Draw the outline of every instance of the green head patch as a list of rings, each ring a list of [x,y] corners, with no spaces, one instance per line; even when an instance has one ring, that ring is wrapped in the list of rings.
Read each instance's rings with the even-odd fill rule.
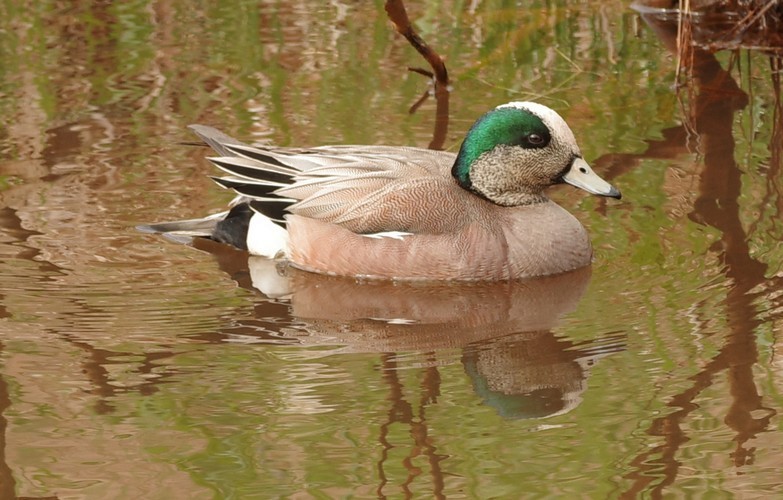
[[[501,106],[490,111],[479,118],[469,130],[463,142],[451,173],[465,189],[471,189],[470,172],[473,163],[483,154],[490,151],[498,145],[517,146],[525,148],[542,148],[547,146],[551,139],[551,133],[540,117],[526,109],[514,106]]]

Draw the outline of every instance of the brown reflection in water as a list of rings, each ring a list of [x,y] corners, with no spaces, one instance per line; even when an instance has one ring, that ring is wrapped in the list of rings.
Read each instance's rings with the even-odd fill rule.
[[[381,354],[381,367],[383,379],[389,388],[388,400],[391,404],[387,416],[387,421],[380,425],[378,440],[383,450],[377,464],[380,483],[376,491],[379,498],[388,498],[383,491],[388,482],[384,467],[388,460],[389,452],[396,447],[388,440],[389,430],[394,423],[407,424],[410,428],[410,434],[413,440],[413,446],[407,457],[403,460],[403,464],[408,472],[408,476],[401,486],[406,497],[410,499],[414,495],[410,488],[413,482],[422,472],[421,468],[414,465],[412,460],[424,453],[429,463],[433,487],[432,493],[435,498],[444,498],[444,474],[440,464],[449,456],[438,454],[434,439],[430,437],[426,416],[426,409],[428,405],[436,402],[440,392],[440,374],[435,366],[426,367],[421,384],[422,391],[415,415],[412,406],[405,398],[403,385],[399,378],[397,363],[392,354]],[[433,362],[435,354],[430,354]]]
[[[4,206],[0,211],[0,234],[8,238],[3,238],[3,244],[12,247],[13,254],[9,255],[4,252],[1,259],[12,258],[17,259],[21,258],[36,262],[46,270],[60,270],[46,261],[33,260],[40,254],[38,250],[21,244],[31,236],[39,233],[22,228],[21,222],[15,210]],[[8,384],[4,376],[0,373],[0,499],[13,499],[17,498],[15,491],[16,482],[12,470],[8,464],[6,457],[8,421],[4,414],[11,406],[12,402],[8,388]],[[11,318],[12,314],[5,303],[6,296],[0,293],[0,319]],[[0,357],[2,357],[5,350],[5,344],[0,340]]]
[[[8,423],[5,413],[10,407],[12,403],[8,389],[8,383],[0,373],[0,498],[5,499],[17,498],[15,491],[16,482],[11,469],[7,462],[6,455],[7,444],[6,440]],[[21,222],[15,210],[3,206],[0,210],[0,232],[9,238],[14,252],[13,258],[22,258],[35,262],[33,258],[41,254],[38,250],[19,244],[31,236],[39,233],[26,230],[21,226]],[[12,316],[5,303],[6,296],[0,293],[0,318],[4,319]],[[5,350],[5,344],[0,340],[0,358]],[[49,267],[51,263],[38,261],[40,266]],[[8,240],[2,243],[9,244]]]
[[[680,447],[690,439],[682,427],[683,422],[699,407],[695,401],[703,391],[713,384],[720,372],[726,371],[731,403],[723,420],[734,432],[735,451],[730,454],[737,469],[753,462],[755,448],[747,447],[747,442],[766,430],[776,410],[764,406],[753,377],[753,367],[759,360],[754,330],[762,323],[754,302],[761,293],[752,291],[760,285],[781,287],[780,279],[766,277],[767,266],[751,256],[747,233],[742,225],[739,200],[742,186],[742,173],[735,160],[735,145],[732,128],[735,112],[747,106],[748,96],[739,87],[729,72],[723,69],[713,54],[695,47],[689,70],[698,93],[692,97],[689,111],[692,122],[664,131],[665,141],[652,145],[642,157],[666,157],[689,151],[689,132],[697,134],[699,149],[704,154],[704,165],[699,177],[699,192],[689,216],[692,221],[719,230],[722,238],[711,247],[723,264],[724,273],[732,282],[724,302],[729,330],[722,348],[698,373],[691,377],[693,385],[672,397],[666,405],[675,410],[668,414],[654,419],[646,433],[663,438],[663,444],[646,450],[630,462],[636,470],[626,476],[633,481],[621,498],[635,498],[648,489],[653,498],[661,498],[666,487],[676,481],[680,464],[676,457]],[[676,22],[664,17],[642,16],[670,49],[676,48]],[[780,141],[772,144],[772,164],[769,173],[770,192],[774,192],[774,176],[780,169]],[[776,83],[775,125],[780,135],[780,93]],[[777,216],[782,214],[779,206]]]
[[[31,327],[31,342],[57,342],[50,339],[59,339],[84,351],[86,356],[82,363],[82,370],[90,387],[87,392],[97,396],[94,409],[99,415],[115,411],[110,399],[119,393],[137,392],[142,395],[150,395],[157,391],[157,386],[175,373],[169,369],[162,373],[157,361],[173,356],[172,352],[162,351],[147,353],[118,352],[94,347],[87,340],[80,340],[70,332],[89,325],[91,318],[105,318],[109,313],[76,297],[64,297],[61,305],[57,299],[60,295],[51,296],[53,309],[48,312],[58,313],[65,322],[66,327],[62,329],[38,329]],[[41,234],[24,228],[16,210],[5,207],[0,209],[0,234],[2,238],[0,260],[6,270],[11,270],[13,274],[4,285],[12,285],[11,290],[21,289],[43,291],[51,289],[54,281],[69,275],[71,271],[46,261],[41,251],[28,242],[29,238]],[[33,498],[16,496],[14,473],[6,460],[6,453],[9,447],[6,437],[8,422],[5,414],[12,404],[5,375],[6,368],[3,364],[3,372],[0,376],[0,498]],[[106,368],[113,364],[134,364],[130,373],[139,374],[143,382],[131,385],[118,381]],[[0,294],[0,318],[13,318],[16,311],[6,303],[6,297]],[[14,271],[20,261],[35,265],[23,277],[27,282],[19,283],[19,278]],[[13,189],[2,193],[2,201],[17,200]],[[0,341],[0,357],[7,346]],[[23,194],[27,191],[24,184],[19,189]]]
[[[82,363],[82,371],[94,388],[88,392],[98,397],[94,408],[97,414],[109,414],[115,411],[112,401],[117,395],[136,392],[142,396],[149,396],[159,391],[158,385],[166,382],[166,379],[176,374],[168,370],[164,373],[153,371],[160,366],[155,362],[173,357],[177,353],[165,351],[146,353],[136,353],[113,351],[96,347],[85,341],[81,341],[71,335],[52,332],[70,344],[80,349],[85,353],[86,357]],[[130,385],[126,384],[119,385],[114,382],[107,367],[114,365],[122,365],[127,364],[141,356],[143,360],[134,362],[134,369],[128,373],[139,374],[144,382]]]
[[[11,238],[15,252],[12,258],[36,264],[39,272],[31,277],[38,282],[30,289],[43,291],[51,288],[52,276],[74,276],[73,270],[94,265],[93,255],[78,245],[55,247],[55,256],[68,263],[68,270],[47,260],[45,253],[35,245],[26,244],[28,237],[43,234],[25,229],[17,213],[26,215],[41,209],[50,224],[47,240],[57,240],[58,231],[69,244],[75,240],[96,241],[94,220],[106,215],[96,207],[95,195],[102,188],[111,186],[118,170],[107,150],[116,150],[116,136],[135,137],[125,132],[135,125],[124,118],[121,99],[112,100],[98,111],[92,103],[102,100],[106,87],[95,85],[96,74],[116,75],[110,82],[120,88],[131,83],[123,81],[124,49],[119,48],[116,27],[122,24],[116,16],[111,2],[76,3],[54,6],[61,11],[35,19],[44,24],[59,67],[49,78],[57,94],[51,97],[42,92],[34,69],[26,64],[20,67],[21,92],[8,129],[9,143],[17,145],[19,159],[0,163],[0,174],[16,177],[24,181],[0,192],[0,231]],[[156,371],[158,361],[176,355],[167,351],[148,353],[120,352],[97,348],[72,334],[53,329],[47,333],[87,353],[81,369],[92,389],[87,392],[96,396],[95,411],[101,415],[115,410],[110,400],[117,394],[135,391],[142,395],[150,395],[173,373]],[[94,317],[105,317],[111,314],[81,299],[67,297],[62,300],[78,312],[60,312],[71,331],[84,327]],[[130,386],[116,381],[105,367],[117,364],[136,364],[130,372],[140,375],[145,381]],[[56,120],[58,125],[49,127],[42,104],[49,96],[57,102],[48,106],[57,108],[61,116],[76,117],[75,121]],[[13,27],[19,30],[18,38],[25,41],[30,26],[23,22],[14,22]],[[13,314],[0,302],[0,316]],[[143,105],[133,109],[137,112],[145,110]]]
[[[6,461],[6,435],[8,422],[4,415],[5,411],[11,406],[11,401],[8,390],[8,385],[3,376],[0,376],[0,498],[7,499],[15,498],[15,485],[16,483],[11,470]],[[0,355],[2,355],[5,349],[4,343],[0,341]]]
[[[90,393],[98,397],[95,406],[95,411],[100,414],[111,413],[114,409],[109,400],[118,394],[135,391],[144,396],[157,392],[157,386],[175,373],[170,371],[163,373],[153,372],[157,366],[156,362],[177,355],[169,351],[160,351],[140,354],[136,353],[113,351],[94,347],[89,342],[80,340],[75,335],[57,330],[49,331],[53,336],[79,348],[87,354],[87,358],[82,364],[83,373],[94,388]],[[41,233],[24,229],[15,210],[6,207],[0,209],[0,231],[12,240],[10,244],[15,252],[12,258],[36,263],[40,274],[35,278],[42,282],[37,288],[46,289],[46,284],[53,275],[65,275],[64,270],[42,258],[40,249],[24,244],[28,238]],[[127,364],[129,359],[136,360],[140,355],[142,359],[130,373],[141,375],[144,381],[138,384],[120,386],[114,383],[106,366],[116,364]],[[88,321],[92,317],[106,317],[104,311],[76,297],[65,298],[80,314],[68,313],[67,321],[73,323],[74,328],[82,320]],[[12,316],[4,302],[4,297],[0,296],[0,318]]]

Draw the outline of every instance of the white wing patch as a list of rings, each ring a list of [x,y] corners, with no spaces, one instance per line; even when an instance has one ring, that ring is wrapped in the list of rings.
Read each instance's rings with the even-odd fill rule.
[[[401,240],[406,236],[411,236],[413,233],[397,231],[390,231],[386,232],[382,232],[370,234],[362,234],[362,236],[369,238],[377,239],[388,238],[394,239]]]

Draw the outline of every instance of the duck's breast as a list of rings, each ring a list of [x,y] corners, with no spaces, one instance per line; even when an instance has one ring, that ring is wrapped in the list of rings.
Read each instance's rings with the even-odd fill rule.
[[[518,278],[558,274],[589,265],[592,260],[592,249],[588,233],[579,221],[571,214],[554,202],[549,201],[528,206],[499,209],[498,225],[502,228],[508,246],[508,261],[511,275]]]

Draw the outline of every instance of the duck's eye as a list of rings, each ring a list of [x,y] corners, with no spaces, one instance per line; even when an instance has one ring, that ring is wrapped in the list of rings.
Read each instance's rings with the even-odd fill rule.
[[[520,142],[520,146],[527,148],[542,148],[546,147],[549,143],[551,138],[547,131],[540,131],[538,132],[532,132],[522,135]]]

